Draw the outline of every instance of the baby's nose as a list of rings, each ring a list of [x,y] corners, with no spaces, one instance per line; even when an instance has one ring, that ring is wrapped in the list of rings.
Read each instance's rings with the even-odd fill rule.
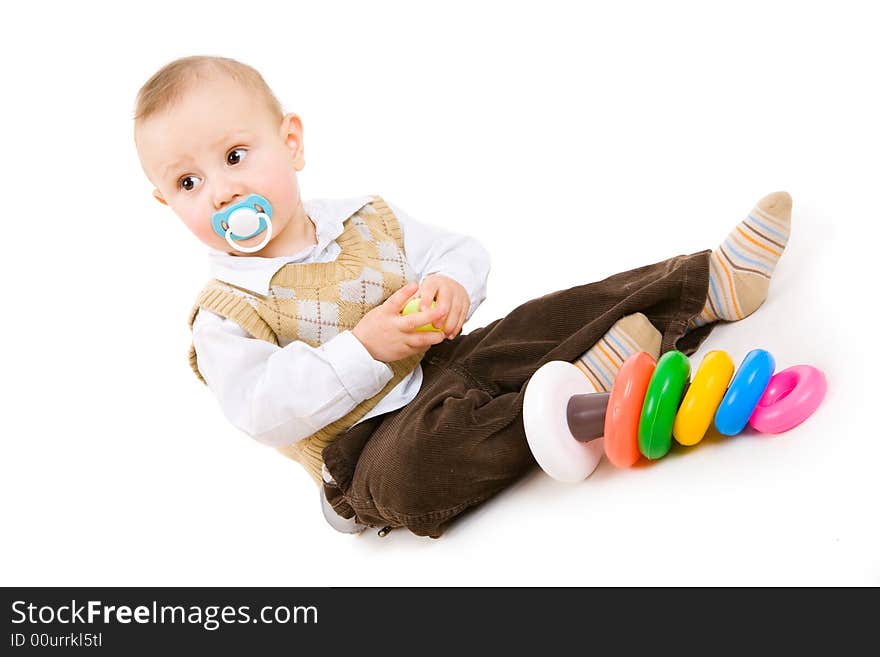
[[[220,191],[214,195],[214,204],[215,210],[220,210],[227,206],[236,202],[242,198],[242,194],[238,192]]]

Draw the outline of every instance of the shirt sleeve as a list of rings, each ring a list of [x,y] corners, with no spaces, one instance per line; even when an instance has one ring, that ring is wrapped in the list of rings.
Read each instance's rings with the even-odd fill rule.
[[[394,377],[391,367],[375,360],[350,331],[344,331],[316,348],[301,341],[295,341],[283,347],[253,337],[232,320],[203,309],[198,312],[193,325],[193,342],[196,352],[199,371],[218,400],[224,414],[232,424],[260,442],[275,447],[287,445],[310,435],[348,413],[360,403],[378,393]]]
[[[479,241],[471,237],[449,231],[415,220],[399,208],[389,203],[389,206],[397,218],[402,230],[406,255],[410,265],[416,271],[420,283],[427,275],[436,273],[448,276],[463,286],[468,294],[471,302],[467,315],[468,320],[486,297],[487,281],[490,269],[490,257],[487,251]]]

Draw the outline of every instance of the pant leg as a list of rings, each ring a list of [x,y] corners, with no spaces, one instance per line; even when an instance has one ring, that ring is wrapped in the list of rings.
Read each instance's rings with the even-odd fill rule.
[[[484,383],[496,386],[499,392],[518,390],[539,367],[552,360],[573,361],[593,345],[622,317],[638,312],[644,313],[662,335],[661,353],[676,347],[691,354],[711,330],[690,333],[682,339],[687,329],[687,322],[702,310],[707,296],[710,250],[688,256],[681,256],[612,276],[599,282],[554,292],[519,306],[505,317],[472,332],[459,341],[439,345],[428,352],[427,357],[437,357],[458,363],[470,372],[481,377]]]
[[[374,418],[372,426],[357,425],[324,449],[325,464],[337,483],[325,487],[327,499],[337,512],[346,517],[356,516],[361,523],[376,526],[406,527],[418,535],[439,536],[447,521],[506,486],[534,463],[523,434],[521,417],[509,410],[515,394],[495,398],[460,371],[429,363],[423,365],[423,386],[415,400],[398,411]],[[519,437],[511,440],[510,429]]]
[[[451,519],[510,485],[535,464],[522,427],[522,403],[527,380],[540,366],[552,360],[572,361],[597,342],[619,318],[642,311],[661,332],[663,352],[675,346],[691,354],[711,330],[711,325],[685,334],[688,320],[703,310],[708,286],[710,251],[672,259],[616,275],[599,282],[559,291],[522,304],[503,319],[430,349],[423,360],[424,380],[418,396],[403,409],[367,421],[347,432],[324,450],[325,464],[338,484],[326,493],[331,503],[343,516],[353,512],[365,524],[403,526],[420,535],[439,536]]]

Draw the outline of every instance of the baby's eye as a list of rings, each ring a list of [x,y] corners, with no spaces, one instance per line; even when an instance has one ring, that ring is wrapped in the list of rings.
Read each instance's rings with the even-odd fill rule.
[[[179,187],[187,191],[191,191],[197,187],[202,181],[199,177],[192,175],[187,175],[180,179],[178,183]]]
[[[235,165],[240,163],[246,157],[247,153],[247,149],[243,148],[235,148],[228,153],[226,158],[227,164],[231,165]]]

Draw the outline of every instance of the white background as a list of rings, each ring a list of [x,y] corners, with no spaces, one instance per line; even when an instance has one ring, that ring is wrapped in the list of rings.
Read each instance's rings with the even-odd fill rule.
[[[880,140],[878,86],[880,24],[864,4],[791,2],[401,3],[190,2],[13,4],[4,9],[2,129],[2,283],[4,287],[0,579],[4,585],[309,585],[880,584],[876,407],[876,253]],[[737,363],[752,347],[768,348],[782,367],[805,361],[825,370],[830,388],[825,404],[805,424],[784,435],[714,439],[650,465],[621,472],[604,461],[589,481],[562,485],[537,472],[460,520],[438,541],[397,530],[387,537],[338,535],[322,520],[315,487],[299,466],[235,430],[188,367],[186,313],[207,276],[204,249],[168,209],[154,202],[133,148],[131,116],[136,90],[161,64],[189,53],[236,57],[259,69],[287,108],[304,121],[307,165],[300,180],[306,198],[379,193],[417,218],[478,236],[494,256],[488,298],[465,329],[484,325],[532,297],[679,254],[715,247],[762,195],[784,188],[794,197],[793,233],[764,305],[752,318],[718,328],[692,362],[708,349],[727,349]]]

